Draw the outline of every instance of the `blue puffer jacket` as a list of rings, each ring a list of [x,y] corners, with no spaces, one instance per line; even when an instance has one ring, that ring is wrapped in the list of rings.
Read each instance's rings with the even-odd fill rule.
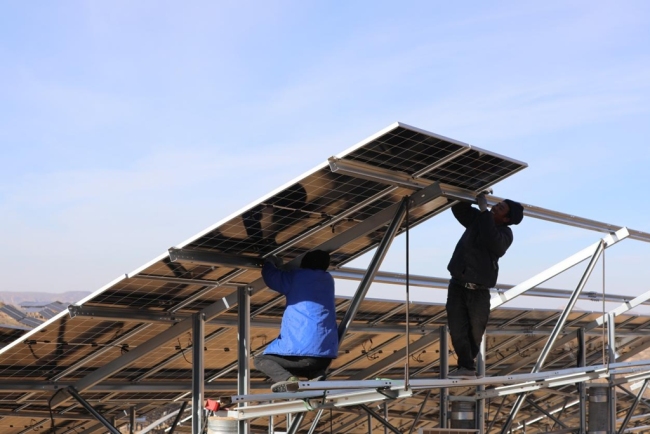
[[[336,358],[338,354],[338,335],[334,296],[334,280],[328,272],[320,270],[304,269],[297,269],[289,271],[278,270],[271,262],[266,262],[262,270],[262,275],[267,286],[273,290],[285,295],[286,299],[286,307],[282,320],[280,334],[265,350],[263,354],[273,354],[287,356],[305,356],[331,358]]]

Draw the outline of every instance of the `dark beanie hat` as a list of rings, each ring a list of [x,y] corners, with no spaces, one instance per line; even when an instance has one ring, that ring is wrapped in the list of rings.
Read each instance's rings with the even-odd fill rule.
[[[314,250],[306,253],[302,259],[300,268],[319,270],[326,271],[330,264],[330,257],[329,253],[322,250]]]
[[[518,225],[522,220],[524,215],[524,210],[523,206],[519,203],[505,198],[505,202],[509,205],[509,212],[508,216],[510,220],[509,223],[510,224]]]

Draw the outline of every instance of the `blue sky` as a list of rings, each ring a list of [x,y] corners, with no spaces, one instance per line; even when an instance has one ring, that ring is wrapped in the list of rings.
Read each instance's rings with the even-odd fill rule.
[[[0,142],[3,169],[0,173],[0,272],[3,277],[0,290],[61,292],[72,290],[93,291],[119,275],[129,271],[396,120],[529,163],[527,169],[495,187],[495,194],[539,206],[650,232],[648,193],[650,150],[650,6],[646,1],[448,2],[324,2],[127,1],[5,2],[0,19]],[[515,229],[516,244],[502,261],[501,282],[515,284],[596,241],[600,235],[529,219]],[[442,277],[460,229],[449,215],[442,215],[417,230],[417,241],[412,244],[412,272]],[[606,286],[608,291],[634,295],[648,290],[650,244],[628,241],[607,251]],[[398,240],[384,269],[403,270],[403,242]],[[576,286],[576,273],[554,282],[561,287]],[[592,283],[598,289],[602,288],[601,270]]]

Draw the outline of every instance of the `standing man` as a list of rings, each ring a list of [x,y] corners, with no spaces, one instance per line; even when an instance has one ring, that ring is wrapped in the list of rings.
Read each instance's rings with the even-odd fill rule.
[[[510,225],[520,223],[523,218],[523,207],[520,203],[507,199],[493,206],[491,210],[487,211],[486,191],[477,196],[478,209],[472,207],[470,203],[461,202],[451,207],[455,217],[466,229],[457,244],[448,266],[451,275],[446,306],[449,329],[453,346],[457,356],[458,370],[449,374],[449,378],[472,379],[477,378],[475,360],[479,352],[481,342],[487,326],[490,310],[490,289],[496,285],[499,270],[498,261],[506,252],[513,240],[513,234]]]
[[[288,271],[281,270],[282,262],[276,257],[267,258],[262,270],[263,279],[269,288],[286,296],[286,307],[282,319],[280,334],[266,349],[263,354],[254,358],[255,367],[270,377],[276,383],[270,388],[274,392],[294,392],[298,390],[298,375],[314,380],[324,379],[327,369],[338,353],[338,333],[336,319],[334,280],[327,270],[330,263],[330,254],[324,251],[317,250],[306,253],[301,262],[300,268]]]

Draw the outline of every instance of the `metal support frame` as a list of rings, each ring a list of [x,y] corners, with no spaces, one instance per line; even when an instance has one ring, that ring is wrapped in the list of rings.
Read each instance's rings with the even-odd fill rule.
[[[318,423],[324,411],[324,409],[319,409],[316,415],[313,420],[310,428],[307,434],[312,434],[314,433]]]
[[[92,372],[75,383],[75,387],[79,390],[85,390],[133,363],[139,358],[180,335],[190,330],[192,325],[190,319],[186,319],[140,345],[134,349]],[[333,251],[353,240],[389,223],[401,204],[394,204],[342,233],[333,237],[315,248],[328,251]],[[207,321],[238,304],[236,291],[209,306],[201,311],[205,316]],[[441,196],[442,192],[438,183],[434,183],[420,190],[413,197],[413,207],[421,206]],[[251,294],[266,287],[261,278],[250,284]],[[52,403],[53,408],[70,399],[64,396],[56,396]],[[289,263],[296,266],[299,259],[295,258]]]
[[[136,410],[135,406],[131,406],[129,409],[129,434],[134,434],[135,432],[136,418]]]
[[[205,318],[203,314],[199,312],[192,315],[192,434],[202,434],[204,418],[204,348],[205,326]]]
[[[424,179],[419,179],[406,173],[382,168],[362,162],[332,157],[329,161],[330,167],[333,172],[343,173],[360,178],[408,189],[417,189],[427,187],[431,182]],[[621,227],[605,223],[522,203],[525,216],[599,232],[612,233]],[[445,184],[440,184],[444,196],[450,199],[469,201],[475,200],[475,193],[462,188]],[[631,237],[639,241],[650,242],[650,233],[635,230],[631,230]],[[488,204],[491,206],[505,199],[490,195],[486,197]],[[492,185],[486,184],[483,189]]]
[[[258,257],[232,255],[221,253],[197,249],[177,248],[170,248],[168,251],[171,262],[187,262],[196,264],[213,265],[220,265],[235,268],[262,268],[264,260]]]
[[[383,413],[384,413],[383,417],[385,422],[388,423],[388,409],[387,402],[384,401],[382,405]],[[384,428],[384,434],[388,434],[388,426],[385,425]]]
[[[174,434],[176,428],[181,420],[183,416],[182,416],[188,404],[188,401],[183,401],[179,410],[172,424],[169,429],[169,433],[167,434]]]
[[[243,286],[238,288],[238,360],[237,364],[238,368],[237,381],[238,386],[237,389],[239,394],[248,394],[250,391],[250,354],[251,350],[250,345],[250,288]],[[238,434],[248,434],[249,429],[249,425],[247,421],[243,420],[238,422]]]
[[[378,246],[365,274],[356,291],[351,304],[339,325],[338,329],[339,345],[343,340],[372,282],[374,277],[380,266],[386,254],[406,215],[408,205],[409,197],[405,197],[402,201],[395,215]]]
[[[567,304],[540,354],[536,364],[531,371],[535,373],[540,371],[546,358],[551,350],[569,315],[578,299],[578,295],[582,290],[586,284],[588,279],[605,247],[605,240],[600,240],[583,275],[580,280],[576,289]],[[503,426],[501,432],[503,434],[507,433],[526,396],[525,394],[521,394],[517,399],[511,410],[510,414]]]
[[[631,300],[623,303],[611,311],[616,317],[640,305],[650,299],[650,291],[648,291]],[[501,371],[498,375],[504,375],[527,364],[535,358],[535,354],[525,358],[524,358],[513,364],[506,371]],[[584,327],[584,334],[602,325],[606,322],[607,315],[602,315]],[[562,345],[576,339],[576,333],[570,333],[555,342],[555,345]]]
[[[579,407],[579,424],[580,430],[579,434],[585,434],[587,429],[587,411],[586,404],[587,400],[586,385],[583,381],[578,384],[578,393],[580,402]],[[578,348],[579,348],[577,365],[580,367],[586,367],[586,356],[585,333],[584,327],[577,330],[578,342]]]
[[[240,419],[249,419],[289,413],[300,413],[310,410],[317,410],[323,408],[336,408],[381,401],[389,399],[400,399],[412,396],[412,389],[406,390],[402,387],[397,386],[387,389],[383,387],[381,392],[376,390],[378,388],[360,390],[332,391],[323,394],[322,390],[314,392],[305,392],[266,394],[255,395],[256,400],[268,401],[272,399],[293,399],[289,401],[281,401],[254,406],[240,407],[228,411],[228,416]]]
[[[120,431],[114,426],[102,415],[96,410],[84,399],[79,394],[74,387],[70,386],[66,390],[69,395],[76,400],[96,419],[112,434],[120,434]]]
[[[607,344],[608,362],[615,362],[618,356],[616,352],[615,327],[615,313],[610,312],[606,315],[607,321]]]
[[[410,374],[410,367],[409,363],[410,359],[410,285],[410,256],[409,258],[410,250],[410,221],[409,204],[410,200],[406,199],[405,222],[405,251],[406,255],[405,260],[405,269],[406,273],[405,288],[405,315],[406,341],[405,348],[406,354],[404,372],[405,389],[406,387],[408,390],[408,385]]]
[[[485,424],[484,420],[485,416],[485,400],[481,398],[476,399],[475,412],[475,427],[479,433],[483,433],[485,428]],[[480,350],[477,359],[477,372],[482,379],[485,376],[486,360],[486,343],[487,337],[484,335],[480,345]],[[481,392],[485,391],[485,385],[476,385],[476,391],[478,395]]]
[[[449,278],[426,276],[410,274],[409,279],[410,286],[416,287],[442,289],[446,290],[448,288]],[[563,289],[547,288],[537,286],[527,290],[525,295],[530,296],[567,299],[573,291]],[[366,270],[350,267],[342,267],[329,271],[335,279],[353,280],[358,281],[362,279]],[[381,283],[399,285],[404,285],[406,278],[405,274],[401,273],[386,271],[378,271],[374,280],[377,283]],[[613,294],[608,293],[604,295],[604,300],[608,302],[625,302],[633,298],[629,295]],[[603,297],[602,293],[589,292],[580,294],[580,299],[595,301],[600,301]],[[515,285],[498,283],[492,292],[495,294],[507,291],[515,287]],[[395,308],[397,312],[404,310],[404,306],[400,306]],[[395,314],[390,312],[386,314],[389,317]],[[650,305],[647,301],[645,305]]]
[[[367,368],[361,370],[349,378],[349,380],[362,380],[373,376],[393,366],[403,360],[406,355],[405,347],[403,348],[377,362]],[[439,338],[439,334],[434,332],[429,332],[410,345],[410,350],[414,353],[436,342]]]
[[[412,423],[410,428],[408,432],[408,434],[412,434],[413,431],[419,421],[420,418],[426,404],[430,396],[432,391],[428,390],[421,404],[415,419]]]
[[[535,408],[536,410],[545,415],[563,428],[568,428],[566,424],[563,423],[560,419],[556,417],[545,409],[540,406],[532,400],[530,398],[526,397],[526,402]]]
[[[491,310],[492,310],[550,279],[591,257],[602,243],[604,249],[613,245],[629,236],[629,232],[627,228],[621,228],[616,232],[606,236],[594,244],[582,250],[551,267],[519,284],[507,291],[499,294],[491,299]]]
[[[448,362],[449,360],[449,345],[448,326],[440,326],[439,333],[440,370],[439,377],[441,379],[447,379],[449,368]],[[449,392],[447,388],[440,388],[440,405],[439,426],[442,428],[447,428],[449,415]]]
[[[291,420],[291,424],[287,428],[287,434],[296,434],[301,424],[304,419],[305,414],[306,413],[303,412],[296,414],[294,418]]]
[[[374,411],[364,404],[360,404],[359,407],[382,424],[384,428],[389,430],[396,434],[403,434],[398,429],[388,422],[379,414]]]
[[[629,409],[619,429],[617,434],[622,434],[624,433],[629,422],[632,416],[638,405],[641,400],[650,380],[646,379],[643,384],[638,393],[633,403]]]
[[[408,356],[408,351],[407,349],[406,356],[407,358]],[[421,185],[422,184],[416,186],[418,189]],[[202,349],[202,344],[201,347]],[[408,349],[408,344],[407,347]],[[240,356],[241,358],[241,353]]]
[[[617,357],[616,351],[615,330],[615,314],[611,312],[607,314],[607,349],[608,355],[607,364],[615,362]],[[616,432],[617,411],[616,406],[616,389],[615,384],[613,381],[613,376],[610,376],[609,381],[608,396],[609,426],[609,430],[612,434]]]

